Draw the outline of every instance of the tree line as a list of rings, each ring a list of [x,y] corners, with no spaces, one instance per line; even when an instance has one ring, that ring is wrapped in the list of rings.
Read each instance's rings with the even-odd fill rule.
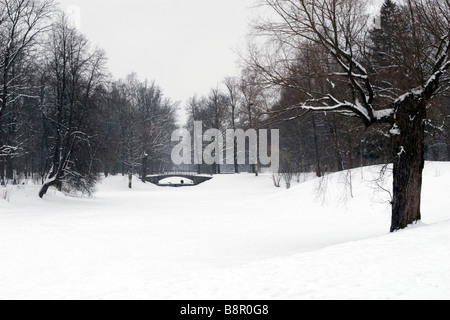
[[[325,109],[320,112],[299,108],[299,102],[309,100],[312,92],[325,94],[329,91],[339,91],[344,98],[346,94],[357,95],[358,85],[354,88],[351,82],[342,71],[342,66],[330,56],[330,50],[311,40],[291,44],[289,60],[285,55],[277,56],[276,51],[285,42],[291,41],[280,37],[293,34],[282,34],[281,26],[288,27],[286,20],[284,25],[261,24],[256,26],[257,31],[266,37],[270,34],[279,38],[274,46],[265,46],[270,48],[267,52],[260,48],[250,46],[249,55],[243,58],[246,64],[239,77],[228,77],[202,97],[195,96],[190,99],[186,107],[188,114],[187,128],[193,131],[194,121],[202,121],[204,128],[239,129],[275,128],[280,130],[281,142],[281,174],[289,173],[293,175],[303,172],[315,172],[319,178],[328,172],[336,172],[366,166],[389,163],[393,161],[389,123],[371,126],[343,112],[331,112]],[[401,6],[390,0],[386,0],[378,14],[370,18],[365,12],[366,4],[357,4],[351,1],[346,5],[333,1],[314,1],[317,10],[327,10],[325,4],[329,2],[336,7],[345,6],[355,15],[349,23],[357,24],[364,18],[374,22],[361,31],[357,39],[348,39],[343,41],[362,41],[364,53],[364,62],[369,64],[370,76],[376,77],[376,85],[380,90],[378,98],[380,104],[387,103],[395,97],[395,93],[389,91],[394,88],[398,95],[409,88],[403,82],[416,67],[410,64],[408,53],[415,44],[402,41],[408,34],[408,8]],[[450,161],[450,127],[449,123],[450,95],[443,89],[444,93],[432,100],[437,108],[429,108],[427,115],[424,153],[427,160],[438,161]],[[197,166],[196,170],[210,173],[250,171],[258,174],[258,166],[203,166]],[[280,2],[262,1],[267,5],[279,10],[278,13],[283,13]],[[294,12],[297,4],[303,1],[288,1],[286,5]],[[361,17],[355,17],[358,10]],[[321,3],[325,8],[318,7]],[[289,9],[285,14],[289,16]]]
[[[0,181],[2,186],[31,178],[43,185],[39,193],[42,198],[50,187],[88,194],[92,193],[101,173],[129,175],[129,185],[131,189],[133,174],[139,173],[144,176],[152,170],[159,171],[169,164],[171,147],[170,134],[176,127],[176,105],[164,96],[160,87],[153,83],[139,81],[136,75],[132,74],[123,80],[113,80],[105,66],[106,56],[101,49],[93,47],[87,38],[77,30],[53,2],[49,0],[0,0]]]
[[[256,39],[249,47],[241,77],[233,79],[227,78],[219,88],[212,89],[208,96],[192,98],[188,106],[189,114],[188,128],[192,128],[194,121],[202,120],[206,128],[275,128],[280,130],[281,142],[280,172],[273,178],[276,186],[283,177],[288,188],[294,175],[300,172],[314,172],[320,177],[327,172],[335,172],[369,165],[393,163],[394,184],[392,191],[392,231],[399,230],[421,219],[422,174],[426,160],[450,161],[450,0],[409,0],[401,2],[385,0],[379,13],[374,16],[366,2],[357,0],[260,0],[261,4],[271,10],[273,14],[270,18],[261,18],[254,28]],[[215,165],[204,169],[219,174],[223,167]],[[251,171],[257,174],[262,169],[253,165]],[[249,169],[235,165],[234,172]]]
[[[275,14],[271,18],[261,19],[254,29],[258,39],[250,45],[240,77],[227,77],[206,96],[193,96],[185,107],[188,112],[187,129],[193,130],[194,121],[202,121],[204,129],[279,129],[281,133],[281,172],[289,185],[294,173],[315,172],[319,177],[328,172],[340,171],[366,165],[394,163],[392,232],[421,219],[420,203],[422,187],[422,174],[425,160],[450,160],[449,92],[450,84],[450,0],[407,0],[400,3],[386,0],[376,18],[368,10],[368,4],[358,0],[259,0]],[[52,187],[91,194],[101,174],[122,174],[128,176],[130,189],[134,173],[144,178],[148,173],[173,169],[170,154],[172,149],[171,134],[176,128],[176,111],[178,106],[163,96],[162,90],[154,83],[139,81],[135,73],[122,80],[112,80],[105,66],[106,58],[102,49],[94,48],[50,0],[0,0],[0,181],[2,185],[30,178],[42,183],[41,198]],[[251,171],[257,175],[262,171],[261,165],[239,166],[236,160],[231,169],[220,165],[199,165],[193,170],[212,173]],[[236,143],[225,148],[236,148]]]
[[[201,121],[203,126],[202,131],[212,128],[220,130],[225,137],[227,129],[241,129],[245,130],[253,129],[257,130],[267,128],[262,123],[263,120],[272,100],[262,84],[259,75],[248,69],[243,71],[241,77],[225,77],[221,83],[210,90],[209,94],[200,97],[196,96],[191,97],[187,103],[186,108],[188,116],[186,127],[192,134],[194,130],[194,122]],[[224,148],[234,148],[234,166],[217,164],[209,165],[204,164],[194,166],[189,169],[203,173],[219,174],[225,172],[229,173],[252,172],[258,175],[260,170],[259,166],[254,164],[248,165],[238,165],[238,158],[237,141],[235,140],[233,145],[225,145]],[[247,142],[246,147],[246,159],[248,160],[249,145]],[[227,150],[220,150],[224,154]]]

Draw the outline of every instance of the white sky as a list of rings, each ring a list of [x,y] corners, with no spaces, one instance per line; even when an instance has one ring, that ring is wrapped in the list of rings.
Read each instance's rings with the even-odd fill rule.
[[[186,100],[195,94],[205,94],[213,87],[222,81],[225,76],[238,74],[236,48],[245,42],[245,37],[249,29],[252,0],[59,0],[62,8],[79,15],[81,30],[92,42],[105,50],[109,59],[108,66],[115,78],[123,77],[132,72],[136,72],[141,80],[147,79],[156,81],[162,88],[166,96],[175,101],[181,101],[183,105]]]
[[[249,23],[261,12],[254,8],[255,0],[58,0],[62,8],[76,17],[81,30],[93,44],[105,49],[108,59],[108,68],[115,78],[122,78],[135,71],[141,80],[154,80],[163,90],[166,97],[181,103],[180,107],[184,107],[187,99],[196,94],[201,95],[207,94],[211,89],[221,83],[225,76],[239,75],[237,50],[245,45],[245,39],[250,30]],[[367,0],[372,4],[380,5],[384,0]],[[186,117],[180,109],[180,121]]]

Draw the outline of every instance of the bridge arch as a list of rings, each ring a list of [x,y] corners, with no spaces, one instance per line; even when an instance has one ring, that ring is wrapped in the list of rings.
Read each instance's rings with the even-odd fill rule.
[[[148,175],[145,180],[153,184],[160,186],[195,186],[210,180],[213,178],[211,175],[204,175],[191,172],[167,172],[167,173]],[[172,184],[164,185],[166,184],[161,185],[159,181],[170,178],[176,178],[181,178],[190,180],[194,183],[192,185],[188,184],[182,184],[180,180],[180,184]]]

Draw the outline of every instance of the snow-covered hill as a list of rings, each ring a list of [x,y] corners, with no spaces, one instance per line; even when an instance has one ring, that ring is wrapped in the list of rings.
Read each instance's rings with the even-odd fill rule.
[[[450,163],[427,163],[425,178],[422,224],[395,234],[388,234],[390,222],[389,193],[378,189],[379,167],[364,168],[294,185],[291,190],[275,189],[270,176],[234,175],[217,176],[203,185],[187,188],[161,188],[136,182],[134,190],[128,190],[126,178],[112,177],[104,180],[93,199],[70,198],[53,191],[42,201],[37,196],[38,186],[11,187],[5,195],[5,188],[0,188],[0,299],[32,298],[141,299],[163,298],[176,299],[219,299],[378,298],[450,298],[450,203],[448,197]],[[382,185],[389,187],[390,179],[386,178]]]

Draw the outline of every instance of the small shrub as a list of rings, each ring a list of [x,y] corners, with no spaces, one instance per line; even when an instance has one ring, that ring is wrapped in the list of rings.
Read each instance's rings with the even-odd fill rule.
[[[280,188],[281,184],[282,176],[282,174],[278,173],[273,173],[272,178],[273,178],[274,186],[278,188]]]
[[[286,184],[286,188],[289,189],[291,188],[291,185],[294,175],[293,173],[284,173],[282,174],[283,180],[284,180]]]
[[[0,198],[9,202],[10,200],[11,195],[12,193],[10,189],[3,189],[5,190],[1,190],[0,194]]]

